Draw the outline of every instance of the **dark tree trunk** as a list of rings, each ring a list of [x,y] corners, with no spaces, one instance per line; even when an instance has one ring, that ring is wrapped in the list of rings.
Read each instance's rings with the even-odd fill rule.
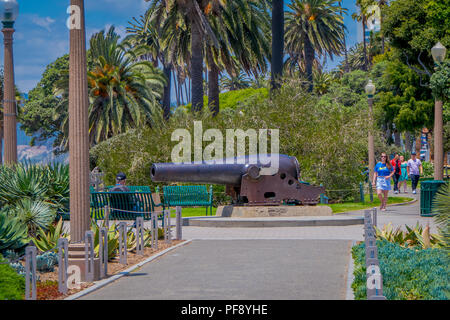
[[[362,20],[363,28],[363,38],[364,56],[364,71],[368,71],[368,63],[367,50],[367,46],[365,33],[366,27],[366,19],[364,16]]]
[[[171,98],[171,70],[172,70],[171,66],[164,66],[163,72],[167,80],[167,84],[164,88],[163,101],[163,110],[164,120],[168,120],[170,116]]]
[[[308,37],[306,35],[305,38],[304,44],[305,52],[305,58],[306,72],[306,76],[308,83],[308,92],[312,92],[313,90],[313,74],[312,69],[313,71],[313,65],[315,56],[315,52],[313,47]]]
[[[219,95],[220,91],[219,86],[219,69],[213,60],[212,57],[208,57],[210,68],[208,74],[208,105],[210,110],[215,117],[219,112],[220,108],[219,103]]]
[[[271,73],[271,88],[274,89],[281,87],[279,81],[281,80],[283,73],[283,67],[284,45],[284,0],[272,0],[272,50]]]
[[[196,22],[192,22],[191,31],[191,70],[192,86],[191,90],[192,94],[192,111],[197,112],[202,111],[203,107],[203,98],[204,94],[203,85],[203,39],[202,34],[200,28]]]
[[[2,159],[2,155],[3,139],[3,125],[0,121],[0,164],[1,166],[3,162]]]
[[[397,130],[395,130],[394,133],[394,144],[398,147],[402,146],[401,145],[401,139],[400,132]]]

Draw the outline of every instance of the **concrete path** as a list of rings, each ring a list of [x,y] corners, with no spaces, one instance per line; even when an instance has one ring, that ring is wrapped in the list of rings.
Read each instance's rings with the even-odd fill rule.
[[[348,258],[351,246],[351,241],[302,240],[197,240],[189,244],[169,253],[158,260],[143,266],[140,270],[80,299],[140,299],[187,300],[210,299],[239,300],[243,299],[256,300],[273,300],[284,299],[288,300],[307,299],[346,299],[347,269]]]
[[[350,251],[352,243],[363,240],[363,225],[354,226],[312,227],[231,228],[183,227],[183,239],[194,239],[190,244],[180,247],[145,265],[141,269],[81,298],[86,299],[226,299],[341,299],[352,298],[352,291],[348,290],[353,268]],[[430,224],[432,234],[438,231],[433,218],[421,217],[419,213],[419,200],[413,204],[390,206],[386,212],[378,212],[378,227],[391,222],[394,227],[407,225],[413,226],[418,222],[423,225]],[[362,216],[364,211],[342,214],[349,216]],[[419,195],[405,195],[419,199]]]

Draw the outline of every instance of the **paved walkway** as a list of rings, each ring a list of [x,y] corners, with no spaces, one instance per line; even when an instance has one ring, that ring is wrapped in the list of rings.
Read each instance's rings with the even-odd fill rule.
[[[217,299],[295,299],[344,299],[353,296],[348,289],[348,275],[352,270],[350,251],[353,241],[363,241],[363,225],[339,227],[225,228],[183,227],[183,239],[194,239],[191,243],[170,252],[130,274],[82,298],[83,299]],[[413,226],[418,222],[423,225],[429,224],[433,233],[437,231],[433,218],[419,217],[419,201],[412,204],[388,207],[387,212],[378,212],[378,226],[391,222],[395,226]],[[362,216],[362,211],[345,214],[351,216]]]

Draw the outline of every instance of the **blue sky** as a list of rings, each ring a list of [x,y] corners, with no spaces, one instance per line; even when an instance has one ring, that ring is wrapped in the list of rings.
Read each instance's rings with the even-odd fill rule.
[[[16,84],[22,92],[27,92],[36,86],[46,66],[69,51],[69,33],[66,27],[66,21],[68,17],[66,10],[70,3],[70,0],[18,0],[20,7],[20,13],[15,25],[16,32],[14,36],[14,51]],[[119,34],[125,35],[127,24],[131,19],[144,13],[148,4],[143,0],[85,0],[86,16],[87,40],[94,33],[114,25]],[[344,0],[342,5],[350,10],[345,18],[345,22],[348,29],[347,44],[348,48],[357,42],[357,25],[351,18],[351,14],[356,11],[355,0]],[[327,69],[334,67],[340,59],[336,58],[334,62],[329,62]],[[0,49],[0,60],[3,65],[3,49]]]

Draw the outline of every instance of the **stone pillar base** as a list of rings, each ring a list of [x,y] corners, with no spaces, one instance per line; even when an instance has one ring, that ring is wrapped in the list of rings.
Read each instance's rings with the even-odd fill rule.
[[[259,217],[284,217],[307,216],[333,216],[332,209],[328,206],[233,206],[219,206],[216,212],[216,216],[227,217],[240,217],[244,218]]]
[[[85,244],[70,244],[68,254],[69,255],[68,260],[68,265],[70,266],[74,265],[80,268],[81,281],[86,283],[86,279],[85,259],[84,255],[85,251]],[[100,258],[94,258],[94,281],[100,280]]]

